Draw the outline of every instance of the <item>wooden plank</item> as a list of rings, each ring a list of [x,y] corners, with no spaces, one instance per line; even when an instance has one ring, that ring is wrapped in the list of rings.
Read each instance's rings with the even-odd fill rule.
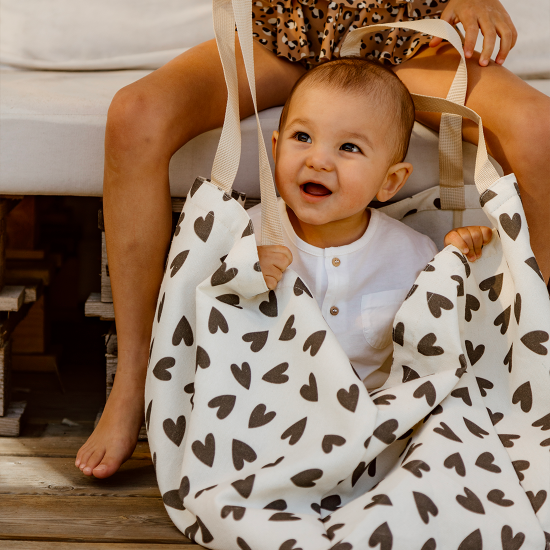
[[[61,437],[57,436],[29,437],[23,435],[17,438],[6,438],[0,439],[0,456],[25,457],[62,457],[75,459],[77,453],[80,448],[86,441],[88,437],[66,436]],[[150,460],[151,456],[147,442],[138,442],[131,459]]]
[[[106,244],[105,233],[103,230],[102,235],[102,246],[101,269],[101,302],[113,302],[111,287],[110,277],[107,257]]]
[[[25,196],[9,214],[7,217],[7,232],[10,248],[17,249],[25,249],[30,250],[35,249],[38,235],[37,212],[37,201],[35,196]]]
[[[110,327],[108,332],[105,336],[106,354],[117,356],[118,354],[118,344],[115,324],[113,323]]]
[[[53,276],[54,266],[53,257],[49,257],[43,260],[30,260],[10,259],[6,260],[6,278],[10,280],[14,280],[27,278],[38,279],[42,280],[45,286],[49,285]]]
[[[17,286],[5,285],[0,292],[0,311],[18,311],[24,302],[25,288],[24,286]]]
[[[2,481],[0,485],[0,495],[43,495],[80,496],[108,496],[154,498],[160,498],[160,494],[157,484],[153,464],[150,459],[142,460],[131,459],[125,462],[115,474],[105,479],[98,479],[84,475],[74,464],[74,457],[53,458],[49,457],[18,457],[9,456],[0,458],[0,469]]]
[[[114,320],[114,307],[112,303],[105,303],[101,302],[101,294],[98,292],[94,293],[91,293],[85,304],[85,316],[92,317],[99,317],[103,320]]]
[[[74,497],[42,495],[38,498],[34,496],[8,495],[0,495],[0,540],[20,540],[108,542],[168,543],[189,541],[173,524],[168,515],[160,498],[111,497],[101,496]]]
[[[28,402],[22,401],[17,402],[11,402],[8,407],[7,413],[2,417],[0,417],[0,436],[13,436],[15,437],[19,435],[21,426],[21,421]]]
[[[11,398],[11,372],[12,368],[11,363],[11,340],[0,348],[0,418],[7,414],[9,405]]]
[[[46,350],[46,320],[45,297],[41,296],[37,301],[33,303],[27,315],[25,316],[14,330],[13,335],[13,353],[34,354],[44,353]]]
[[[25,304],[16,312],[0,312],[0,345],[4,345],[11,337],[13,332],[19,323],[19,322],[23,320],[32,306],[32,304]]]
[[[23,281],[21,282],[25,285],[24,298],[24,302],[25,304],[29,303],[33,303],[37,301],[42,295],[43,289],[43,282],[39,280],[35,283],[26,283]]]
[[[7,229],[6,231],[7,224],[5,216],[3,214],[6,209],[6,204],[8,201],[4,200],[0,200],[0,265],[0,288],[4,287],[6,276],[6,262],[5,253],[7,241]]]
[[[9,550],[198,550],[205,547],[192,543],[156,544],[147,543],[142,545],[138,542],[129,543],[87,543],[33,541],[18,541],[10,540],[9,543]]]
[[[52,354],[18,354],[12,353],[12,367],[14,371],[41,372],[54,372],[58,373],[57,362],[57,356]]]
[[[46,255],[45,250],[38,250],[16,249],[6,249],[6,258],[9,259],[37,260],[45,259]]]

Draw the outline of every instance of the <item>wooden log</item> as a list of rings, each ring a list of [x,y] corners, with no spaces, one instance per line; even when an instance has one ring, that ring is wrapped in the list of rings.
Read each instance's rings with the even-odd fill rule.
[[[6,251],[6,259],[32,260],[42,260],[46,258],[46,250],[37,250],[17,249],[7,248]]]
[[[107,258],[106,243],[105,237],[105,233],[103,230],[102,235],[102,246],[101,269],[101,302],[113,302],[109,270]]]
[[[20,322],[13,332],[13,354],[41,354],[46,352],[47,344],[47,330],[45,303],[45,297],[42,295],[37,301],[33,303],[27,315]]]
[[[106,353],[117,356],[118,354],[118,344],[117,340],[116,327],[114,323],[113,323],[105,337]]]
[[[17,286],[5,285],[0,291],[0,311],[18,311],[24,302],[25,290],[25,286]]]
[[[30,303],[25,303],[17,312],[0,312],[0,346],[3,346],[11,337],[15,329],[22,319],[24,319],[33,304]]]
[[[167,514],[161,498],[149,498],[90,496],[83,497],[50,495],[35,496],[17,495],[0,495],[0,540],[76,541],[81,542],[142,543],[186,543],[190,542],[174,525]]]
[[[0,348],[0,417],[4,416],[8,413],[8,409],[11,398],[11,341],[10,340]]]
[[[49,285],[53,276],[55,264],[53,256],[38,260],[14,259],[10,259],[6,260],[6,282],[17,281],[21,279],[40,279],[46,287]]]
[[[41,372],[58,372],[58,363],[56,354],[13,354],[12,356],[12,365],[14,371]]]
[[[17,437],[20,433],[22,417],[23,417],[27,404],[25,401],[19,401],[17,402],[11,402],[6,413],[3,417],[0,417],[0,436],[13,436]]]
[[[107,320],[114,321],[114,307],[112,303],[105,303],[101,302],[101,293],[91,293],[85,304],[85,316],[92,317],[99,317],[103,320]]]
[[[106,399],[108,399],[113,385],[116,372],[117,368],[118,358],[116,355],[106,354]]]

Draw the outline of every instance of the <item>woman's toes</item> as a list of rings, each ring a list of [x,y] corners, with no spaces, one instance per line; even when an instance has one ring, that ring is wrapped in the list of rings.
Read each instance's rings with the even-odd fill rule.
[[[122,460],[114,456],[106,454],[100,464],[93,469],[93,475],[97,478],[105,478],[110,476],[116,472],[119,468],[122,462]]]
[[[96,450],[90,457],[87,461],[84,469],[82,470],[84,474],[90,476],[93,470],[101,461],[104,455],[104,450]]]

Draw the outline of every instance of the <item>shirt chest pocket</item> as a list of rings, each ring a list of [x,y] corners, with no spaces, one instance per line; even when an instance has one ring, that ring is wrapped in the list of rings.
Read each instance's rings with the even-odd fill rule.
[[[396,314],[408,293],[409,289],[397,289],[368,294],[362,296],[361,310],[362,323],[364,335],[369,345],[376,349],[383,349],[391,343],[392,339],[392,328],[394,319]]]

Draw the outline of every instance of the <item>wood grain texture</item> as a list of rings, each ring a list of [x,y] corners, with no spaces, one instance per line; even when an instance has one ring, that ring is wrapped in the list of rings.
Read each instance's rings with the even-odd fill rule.
[[[0,347],[0,417],[6,416],[8,408],[11,398],[11,339],[4,346]]]
[[[4,438],[0,439],[0,456],[27,457],[63,457],[75,459],[77,453],[80,448],[86,441],[88,437],[72,437],[68,436],[60,437],[27,437],[23,436],[18,438]],[[133,459],[151,459],[148,443],[139,441],[132,456]]]
[[[26,317],[22,319],[13,332],[13,354],[43,354],[46,350],[47,337],[46,330],[46,318],[45,297],[41,296],[37,301],[33,303]]]
[[[16,541],[12,540],[5,543],[4,549],[11,550],[199,550],[205,547],[193,543],[155,544],[148,543],[142,544],[136,542],[132,543],[93,543],[57,542],[33,541]]]
[[[90,317],[99,317],[103,320],[109,320],[114,321],[114,307],[112,303],[105,303],[101,302],[101,293],[97,292],[90,294],[89,298],[85,301],[85,316]]]
[[[0,311],[18,311],[24,302],[25,288],[24,286],[19,286],[5,285],[0,292]]]
[[[107,256],[105,233],[103,230],[102,235],[101,264],[101,302],[113,303],[109,270]]]
[[[62,541],[107,542],[172,543],[189,541],[173,524],[168,515],[160,498],[110,497],[88,496],[84,497],[70,496],[40,496],[0,495],[0,540],[27,540]]]
[[[114,475],[105,479],[98,479],[84,475],[74,464],[75,460],[74,456],[61,458],[43,457],[21,457],[5,456],[0,458],[0,495],[41,495],[80,496],[107,496],[151,498],[161,498],[153,466],[151,459],[131,459],[124,463]]]
[[[12,401],[8,406],[6,414],[0,418],[0,436],[11,436],[15,437],[19,435],[21,427],[21,421],[28,403],[24,401],[18,401],[16,402]]]

